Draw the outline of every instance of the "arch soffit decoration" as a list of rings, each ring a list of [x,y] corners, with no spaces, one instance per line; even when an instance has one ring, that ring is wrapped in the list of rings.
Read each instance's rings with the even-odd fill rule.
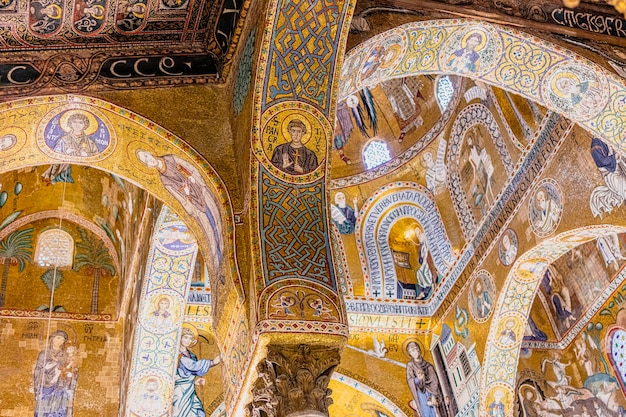
[[[386,79],[426,74],[454,74],[480,81],[522,96],[564,116],[577,123],[591,133],[626,151],[626,83],[619,77],[589,60],[564,48],[518,30],[471,19],[452,19],[408,23],[373,37],[353,49],[345,58],[338,97],[342,99],[365,87],[370,87]],[[460,65],[455,62],[455,54],[465,48],[467,39],[474,34],[479,34],[482,40],[475,50],[477,60],[475,65]],[[374,71],[368,71],[364,77],[361,70],[371,59],[370,54],[379,44],[398,53],[388,53],[390,57]],[[570,86],[586,82],[589,86],[586,91],[574,91]]]
[[[467,196],[462,191],[459,159],[461,148],[467,132],[473,127],[482,124],[489,132],[489,136],[494,145],[503,164],[507,175],[511,175],[514,170],[513,162],[510,154],[504,143],[499,127],[490,110],[482,104],[475,103],[469,105],[460,111],[452,126],[446,159],[449,171],[448,180],[448,189],[451,195],[454,208],[457,214],[464,235],[467,240],[471,239],[479,222],[471,212],[470,204],[467,200]]]
[[[500,293],[490,326],[483,361],[483,369],[481,387],[481,414],[487,415],[488,405],[494,401],[495,394],[498,390],[502,396],[501,400],[505,407],[505,415],[512,415],[513,406],[515,401],[514,392],[515,380],[525,324],[544,272],[550,264],[566,253],[583,244],[609,234],[626,232],[626,227],[610,225],[600,225],[580,228],[564,232],[542,242],[519,257],[510,270]],[[501,344],[497,337],[509,321],[514,321],[515,343]]]
[[[221,269],[231,277],[239,297],[243,298],[244,294],[234,251],[234,224],[232,206],[226,187],[217,173],[202,156],[180,138],[149,120],[128,110],[102,100],[84,96],[67,94],[24,99],[0,104],[0,116],[5,122],[0,131],[0,137],[11,133],[16,139],[12,145],[0,151],[1,164],[0,173],[38,165],[70,162],[74,164],[91,166],[112,173],[133,183],[153,194],[178,213],[196,236],[204,236],[199,242],[203,253],[208,254],[212,252],[208,242],[218,236],[225,237]],[[141,148],[156,156],[172,155],[177,160],[197,171],[197,177],[203,181],[204,191],[215,197],[218,213],[222,219],[222,231],[210,236],[204,232],[200,221],[188,213],[183,205],[168,191],[156,168],[150,168],[138,160],[135,152]],[[53,124],[63,125],[63,116],[73,112],[87,114],[98,126],[98,131],[90,132],[98,147],[97,154],[84,157],[64,154],[47,141]]]

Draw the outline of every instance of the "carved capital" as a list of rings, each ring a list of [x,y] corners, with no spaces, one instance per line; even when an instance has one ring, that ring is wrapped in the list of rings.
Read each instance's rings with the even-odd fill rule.
[[[340,361],[339,348],[317,347],[302,344],[298,346],[280,346],[272,345],[268,346],[267,357],[257,365],[258,378],[252,389],[253,401],[247,406],[247,415],[253,417],[291,417],[328,416],[328,406],[333,403],[330,397],[331,391],[328,387],[331,374]]]

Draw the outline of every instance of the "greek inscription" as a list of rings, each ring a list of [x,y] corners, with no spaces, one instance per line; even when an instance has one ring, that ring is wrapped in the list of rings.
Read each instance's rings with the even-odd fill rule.
[[[600,15],[587,12],[583,12],[561,8],[555,8],[550,15],[554,22],[560,25],[568,27],[611,36],[626,37],[626,30],[624,29],[626,21],[618,17]]]

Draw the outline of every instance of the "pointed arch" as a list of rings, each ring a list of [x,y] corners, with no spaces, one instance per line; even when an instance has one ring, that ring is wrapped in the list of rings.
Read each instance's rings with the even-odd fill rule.
[[[0,129],[0,137],[12,138],[0,145],[1,173],[39,165],[68,163],[95,167],[123,178],[139,186],[157,197],[181,216],[198,238],[200,247],[207,260],[216,260],[210,267],[215,287],[219,278],[227,274],[231,278],[239,297],[243,298],[243,289],[239,276],[234,253],[234,223],[231,202],[224,183],[216,172],[202,157],[180,138],[152,122],[128,110],[102,100],[84,96],[68,94],[25,99],[0,104],[0,118],[5,121]],[[75,114],[80,115],[86,126],[83,132],[89,138],[87,147],[80,152],[70,151],[71,145],[65,137],[68,120]],[[175,184],[175,175],[169,176],[160,170],[177,169],[189,182],[195,184],[192,190],[186,193],[179,191],[185,184]],[[154,160],[161,160],[159,168],[150,165]]]
[[[512,408],[515,400],[514,395],[515,379],[524,329],[533,301],[544,273],[550,264],[561,256],[580,245],[610,234],[626,232],[626,227],[610,225],[599,225],[574,229],[545,240],[519,257],[509,272],[497,302],[487,339],[483,362],[483,371],[481,385],[481,415],[487,415],[488,406],[497,395],[502,395],[501,400],[505,407],[505,415],[512,415]],[[503,340],[500,336],[506,328],[513,331],[514,335]]]

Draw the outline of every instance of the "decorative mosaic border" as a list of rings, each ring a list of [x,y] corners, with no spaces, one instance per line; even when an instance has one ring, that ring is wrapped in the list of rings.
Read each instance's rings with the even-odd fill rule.
[[[453,19],[415,22],[409,23],[369,39],[352,50],[345,60],[344,69],[351,67],[352,71],[343,71],[339,96],[343,98],[365,87],[378,83],[382,71],[386,78],[403,77],[410,75],[452,73],[476,79],[522,96],[564,116],[617,147],[624,148],[626,140],[626,86],[625,81],[589,60],[561,47],[518,30],[482,21],[467,19]],[[383,69],[378,69],[369,77],[360,77],[364,59],[378,45],[383,44],[387,38],[408,39],[407,45],[397,45],[405,53]],[[463,40],[473,33],[481,34],[483,41],[477,52],[481,59],[480,67],[468,66],[459,67],[455,65],[454,52],[464,49]],[[562,77],[580,81],[588,81],[590,88],[581,94],[580,100],[573,100],[558,85]],[[398,31],[405,31],[407,37],[397,36]]]
[[[64,94],[66,95],[45,96],[0,103],[0,114],[7,125],[13,124],[27,116],[34,117],[44,117],[41,112],[47,114],[50,110],[73,107],[89,109],[103,113],[111,123],[108,127],[116,131],[118,145],[113,153],[101,161],[94,162],[90,165],[113,173],[149,191],[171,206],[180,208],[179,212],[190,220],[190,226],[199,233],[203,229],[183,210],[179,202],[161,184],[134,172],[131,166],[134,162],[128,154],[127,146],[132,141],[151,150],[156,144],[166,153],[174,154],[198,169],[206,185],[215,197],[222,211],[224,221],[221,235],[225,237],[224,247],[227,248],[224,257],[224,262],[240,299],[244,296],[243,284],[240,278],[234,251],[234,225],[231,200],[225,185],[217,173],[203,157],[181,139],[153,122],[131,111],[99,99],[78,95]],[[26,136],[26,145],[14,155],[1,161],[0,170],[4,172],[42,164],[50,163],[50,158],[36,147],[36,127],[35,123]],[[203,245],[204,252],[209,253],[208,245]],[[137,139],[126,139],[133,137]]]

